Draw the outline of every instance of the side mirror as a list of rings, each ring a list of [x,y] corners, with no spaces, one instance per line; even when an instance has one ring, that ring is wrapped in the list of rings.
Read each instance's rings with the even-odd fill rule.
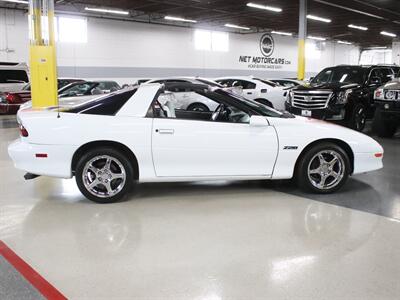
[[[382,81],[380,77],[374,77],[370,78],[369,84],[372,85],[381,85],[382,83]]]
[[[264,127],[269,126],[269,122],[267,121],[266,117],[262,116],[254,115],[250,117],[250,123],[249,121],[250,126],[257,127]]]

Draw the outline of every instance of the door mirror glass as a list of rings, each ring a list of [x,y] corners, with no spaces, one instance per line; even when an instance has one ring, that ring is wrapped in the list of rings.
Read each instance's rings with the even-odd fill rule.
[[[250,123],[249,121],[250,126],[258,127],[262,127],[269,126],[269,124],[266,118],[267,117],[262,116],[254,115],[250,117]]]
[[[381,85],[382,83],[382,81],[380,77],[371,77],[370,81],[370,85]]]

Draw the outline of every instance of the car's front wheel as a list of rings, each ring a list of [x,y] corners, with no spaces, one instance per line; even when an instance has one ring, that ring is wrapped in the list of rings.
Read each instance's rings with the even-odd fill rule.
[[[90,200],[99,203],[111,203],[116,202],[122,199],[132,187],[133,183],[133,168],[129,161],[124,155],[124,154],[112,148],[106,147],[102,147],[86,152],[77,163],[75,174],[76,180],[78,187],[84,196]]]
[[[296,175],[298,184],[303,190],[308,191],[325,194],[335,192],[343,186],[347,180],[350,173],[350,161],[348,156],[342,148],[332,143],[321,143],[314,146],[303,155],[297,165],[297,173]]]

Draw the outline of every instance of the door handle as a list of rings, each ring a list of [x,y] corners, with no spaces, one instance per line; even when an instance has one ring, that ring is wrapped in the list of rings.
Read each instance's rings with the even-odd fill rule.
[[[156,129],[156,133],[157,132],[160,134],[174,134],[174,129]]]
[[[247,92],[247,94],[251,95],[253,93],[251,92]]]

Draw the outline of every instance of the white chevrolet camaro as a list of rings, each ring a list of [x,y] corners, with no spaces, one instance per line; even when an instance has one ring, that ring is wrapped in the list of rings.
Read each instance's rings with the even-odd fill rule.
[[[338,190],[346,181],[349,175],[372,171],[382,168],[383,149],[376,141],[365,135],[349,129],[317,120],[298,117],[276,111],[268,107],[220,88],[213,88],[207,85],[187,83],[146,84],[106,95],[86,103],[81,103],[75,106],[43,109],[21,109],[18,114],[21,137],[9,146],[9,154],[17,167],[27,172],[26,179],[42,175],[63,178],[75,176],[78,187],[88,199],[101,203],[114,202],[122,198],[132,187],[135,181],[146,182],[225,180],[296,179],[300,187],[312,192],[329,193]],[[190,111],[176,108],[174,91],[183,88],[217,103],[215,111]]]

